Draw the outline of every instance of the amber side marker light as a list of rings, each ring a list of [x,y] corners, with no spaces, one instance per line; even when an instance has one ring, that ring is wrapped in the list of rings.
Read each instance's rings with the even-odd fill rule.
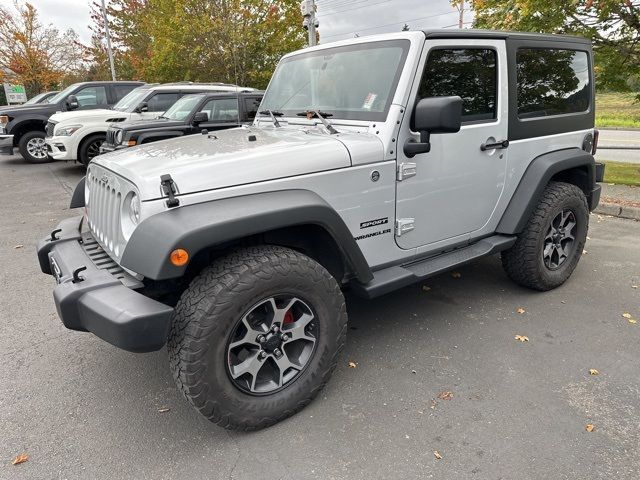
[[[172,251],[170,255],[170,260],[172,264],[179,267],[183,266],[187,264],[189,260],[189,255],[187,251],[179,248]]]
[[[136,140],[129,140],[127,144],[129,145],[127,146],[135,146],[136,144]]]

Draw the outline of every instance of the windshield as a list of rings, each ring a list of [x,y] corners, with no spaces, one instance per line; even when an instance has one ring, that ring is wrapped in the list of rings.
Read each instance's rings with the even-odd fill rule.
[[[47,95],[47,93],[46,92],[37,95],[28,100],[25,104],[26,105],[39,103],[41,99]],[[44,101],[43,103],[48,103],[48,101]]]
[[[274,74],[261,105],[262,110],[272,110],[290,116],[309,110],[318,110],[332,115],[331,119],[341,119],[377,121],[385,120],[399,79],[410,44],[409,40],[393,40],[352,45],[299,54],[285,59],[279,65]]]
[[[182,121],[186,119],[194,108],[200,101],[204,95],[187,95],[180,99],[164,113],[161,117],[170,119],[171,120]]]
[[[136,107],[138,107],[141,101],[142,102],[149,92],[149,89],[143,88],[136,88],[129,93],[120,100],[113,108],[113,110],[130,113],[134,111]]]
[[[75,90],[79,84],[73,84],[68,87],[57,94],[48,100],[48,104],[49,103],[53,104],[58,102],[65,98]]]

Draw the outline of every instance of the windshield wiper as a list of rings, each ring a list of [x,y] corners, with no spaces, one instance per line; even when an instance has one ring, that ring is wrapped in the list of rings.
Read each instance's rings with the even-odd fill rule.
[[[310,119],[315,118],[319,118],[323,124],[331,134],[335,134],[339,133],[331,124],[326,118],[333,116],[333,114],[324,112],[317,110],[309,110],[304,112],[300,112],[295,115],[300,116],[304,116]]]
[[[279,127],[281,126],[279,122],[276,117],[285,115],[281,112],[271,110],[269,109],[260,111],[259,112],[260,115],[270,116],[272,120],[275,127]]]

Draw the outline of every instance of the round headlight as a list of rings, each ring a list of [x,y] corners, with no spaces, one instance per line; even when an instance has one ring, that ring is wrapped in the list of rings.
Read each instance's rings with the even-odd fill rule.
[[[140,220],[141,216],[141,205],[139,197],[135,192],[131,191],[126,196],[122,205],[122,212],[120,224],[124,239],[128,241]]]
[[[123,135],[123,131],[120,129],[118,129],[115,134],[115,138],[114,136],[115,142],[116,144],[120,144],[122,141]]]
[[[129,217],[131,221],[134,225],[138,224],[140,220],[140,201],[138,195],[134,193],[129,197]]]

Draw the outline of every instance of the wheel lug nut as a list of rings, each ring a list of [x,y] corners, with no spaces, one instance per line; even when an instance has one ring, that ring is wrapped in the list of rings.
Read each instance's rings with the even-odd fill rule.
[[[274,333],[276,333],[280,330],[279,329],[277,325],[273,325],[272,329]]]
[[[265,351],[261,351],[259,354],[259,358],[262,359],[266,358],[267,355]]]
[[[266,339],[263,335],[259,335],[257,339],[259,343],[263,343],[267,340]]]
[[[282,352],[281,353],[280,349],[276,348],[274,351],[274,354],[278,357],[280,356]]]

